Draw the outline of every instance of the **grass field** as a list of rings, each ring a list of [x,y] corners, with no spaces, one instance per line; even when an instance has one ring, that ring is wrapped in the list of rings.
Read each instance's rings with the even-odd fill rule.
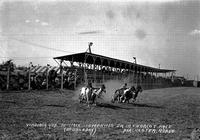
[[[89,107],[85,104],[80,104],[77,97],[78,92],[67,90],[61,92],[59,91],[41,91],[19,92],[6,92],[0,93],[0,139],[25,139],[81,139],[119,139],[156,140],[166,140],[170,139],[181,140],[189,140],[192,132],[194,128],[200,127],[200,88],[181,87],[177,88],[168,88],[162,89],[144,90],[138,97],[137,102],[128,104],[111,103],[109,99],[112,93],[106,93],[110,95],[104,100],[99,100],[97,106],[93,106]],[[154,129],[156,131],[150,131]]]

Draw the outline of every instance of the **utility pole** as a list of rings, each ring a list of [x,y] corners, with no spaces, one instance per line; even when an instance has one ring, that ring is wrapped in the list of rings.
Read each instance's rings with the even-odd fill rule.
[[[136,58],[137,57],[133,57],[135,65],[136,63],[137,65]]]
[[[136,57],[133,57],[134,61],[133,63],[134,63],[136,67],[137,64]],[[137,85],[137,79],[138,81],[137,75],[138,77],[137,72],[137,68],[135,74],[136,72],[136,87]]]
[[[89,49],[89,53],[93,53],[91,51],[91,47],[93,44],[93,42],[89,42],[89,43],[88,47],[89,45],[88,51]]]

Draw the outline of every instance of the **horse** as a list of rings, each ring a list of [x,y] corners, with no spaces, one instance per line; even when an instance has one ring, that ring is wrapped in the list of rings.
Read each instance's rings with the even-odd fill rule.
[[[134,86],[133,86],[125,90],[124,91],[124,92],[120,98],[120,101],[124,103],[127,101],[129,102],[129,101],[132,97],[133,99],[134,93],[136,90]]]
[[[143,90],[141,86],[139,84],[136,88],[136,90],[134,95],[134,99],[135,101],[138,95],[140,91],[141,93]]]
[[[92,101],[92,105],[94,102],[96,105],[96,100],[97,98],[101,98],[103,92],[105,92],[106,94],[105,85],[103,85],[99,88],[94,88],[82,87],[80,91],[81,91],[79,97],[79,102],[81,103],[85,100],[89,107],[89,102]]]
[[[103,91],[105,94],[106,92],[106,90],[105,85],[103,85],[99,88],[95,88],[92,93],[91,100],[92,98],[92,103],[95,103],[96,106],[97,103],[97,98],[101,98],[102,96]]]
[[[124,89],[117,89],[114,93],[112,97],[112,98],[111,102],[113,103],[117,100],[119,102],[121,102],[120,97],[121,99],[121,97],[124,93]]]
[[[139,84],[136,88],[133,86],[129,89],[125,90],[123,96],[122,94],[121,101],[122,99],[124,103],[127,102],[129,103],[129,100],[132,99],[133,99],[133,102],[135,102],[137,97],[140,91],[141,92],[142,92],[142,88]]]
[[[90,89],[86,87],[82,87],[80,91],[79,97],[79,101],[81,104],[84,100],[87,101],[87,97],[89,93],[91,96],[91,90]]]

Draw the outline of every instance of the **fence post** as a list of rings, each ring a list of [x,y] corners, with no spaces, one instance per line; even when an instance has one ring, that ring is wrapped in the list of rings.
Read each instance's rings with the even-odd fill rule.
[[[30,68],[29,66],[28,78],[28,89],[29,91],[31,87],[30,86],[31,81],[30,78]]]
[[[9,86],[10,74],[10,66],[8,66],[7,77],[7,82],[6,89],[9,90]]]
[[[63,90],[63,71],[62,62],[61,64],[61,69],[60,67],[61,77],[61,90]]]
[[[32,62],[30,62],[29,67],[28,80],[28,90],[32,89],[31,88],[31,78],[30,80],[31,74],[31,68]]]
[[[46,75],[46,88],[48,91],[48,66],[47,64]]]

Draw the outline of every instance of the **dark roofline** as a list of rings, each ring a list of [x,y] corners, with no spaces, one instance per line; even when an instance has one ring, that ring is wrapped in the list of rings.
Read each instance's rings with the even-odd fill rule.
[[[129,65],[133,65],[140,68],[144,68],[149,69],[149,71],[157,72],[162,73],[171,72],[175,72],[176,70],[160,69],[151,67],[138,64],[137,64],[130,62],[118,59],[105,56],[97,54],[85,52],[81,52],[83,53],[78,53],[67,55],[55,57],[52,59],[57,59],[69,61],[80,62],[84,62],[86,56],[90,56],[98,58],[102,58],[106,60],[113,61],[117,63],[122,63],[126,65],[128,64]],[[87,61],[86,63],[92,64],[91,62]]]

